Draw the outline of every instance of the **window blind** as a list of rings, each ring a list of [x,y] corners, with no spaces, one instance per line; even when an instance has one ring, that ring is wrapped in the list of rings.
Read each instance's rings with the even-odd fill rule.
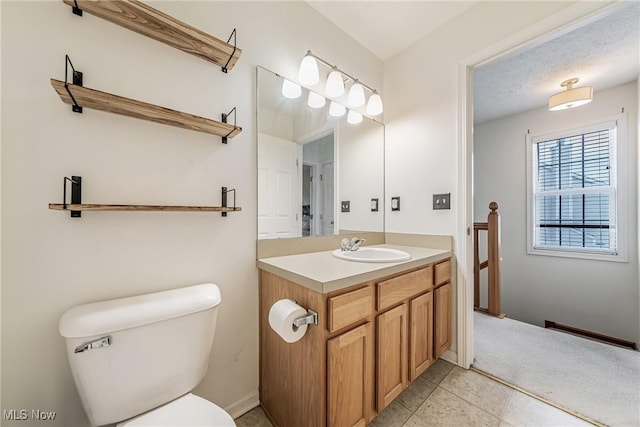
[[[533,142],[534,157],[534,248],[595,252],[616,254],[616,217],[615,128],[615,124],[592,130]]]

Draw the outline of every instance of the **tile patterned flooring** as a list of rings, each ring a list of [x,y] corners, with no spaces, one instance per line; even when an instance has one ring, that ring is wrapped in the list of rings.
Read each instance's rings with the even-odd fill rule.
[[[372,422],[368,427],[419,427],[424,426],[435,427],[439,426],[456,427],[479,426],[502,427],[531,426],[592,426],[585,421],[473,371],[463,369],[440,359],[413,383]],[[235,420],[238,427],[273,427],[260,407],[258,407]]]

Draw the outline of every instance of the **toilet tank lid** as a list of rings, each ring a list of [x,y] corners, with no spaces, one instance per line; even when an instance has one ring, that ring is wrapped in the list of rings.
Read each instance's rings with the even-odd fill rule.
[[[175,289],[87,304],[74,307],[64,313],[59,322],[59,332],[62,337],[69,338],[91,337],[158,322],[206,310],[218,305],[221,301],[221,296],[218,286],[214,284],[208,283]]]

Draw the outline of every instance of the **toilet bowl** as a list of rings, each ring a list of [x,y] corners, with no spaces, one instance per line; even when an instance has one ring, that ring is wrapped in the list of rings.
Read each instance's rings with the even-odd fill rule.
[[[204,399],[190,393],[205,376],[209,363],[217,317],[217,308],[221,301],[220,290],[215,284],[201,284],[177,289],[82,305],[68,310],[59,321],[59,333],[65,338],[67,353],[72,374],[85,411],[92,426],[118,423],[119,427],[147,426],[204,427],[235,426],[233,419],[223,409]]]
[[[228,427],[235,427],[236,425],[230,415],[221,408],[207,400],[195,395],[189,393],[160,407],[126,421],[118,423],[116,427],[166,427],[205,426]]]

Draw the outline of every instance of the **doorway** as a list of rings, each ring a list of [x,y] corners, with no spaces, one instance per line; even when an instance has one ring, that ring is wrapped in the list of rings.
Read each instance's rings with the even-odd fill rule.
[[[332,131],[327,134],[314,138],[303,144],[302,152],[303,174],[302,194],[301,198],[302,202],[301,208],[303,236],[314,236],[333,235],[335,230],[335,196],[334,192],[335,176],[335,162],[334,157],[335,135]]]

